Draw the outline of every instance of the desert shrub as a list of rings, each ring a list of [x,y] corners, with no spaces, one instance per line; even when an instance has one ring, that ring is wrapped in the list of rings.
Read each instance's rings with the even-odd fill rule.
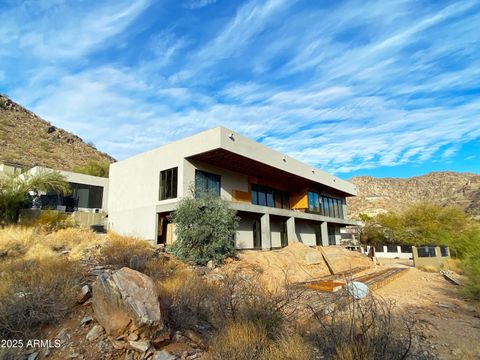
[[[461,260],[452,258],[449,259],[448,258],[442,266],[442,269],[452,271],[458,274],[463,275],[464,273],[464,268],[463,268]]]
[[[219,309],[219,304],[222,302],[221,289],[216,285],[207,281],[203,278],[187,269],[175,272],[175,276],[170,277],[159,283],[159,294],[163,305],[167,312],[167,316],[171,326],[177,329],[189,329],[200,323],[205,323],[216,329],[220,329],[224,324],[224,314]]]
[[[108,264],[120,267],[129,267],[138,271],[143,271],[147,262],[153,255],[153,249],[149,243],[141,239],[133,237],[123,236],[112,232],[108,233],[106,242],[101,251],[104,261]]]
[[[230,209],[228,203],[219,197],[207,192],[194,195],[187,196],[181,199],[174,213],[172,214],[171,219],[175,224],[175,230],[177,238],[171,249],[174,254],[180,259],[187,261],[191,261],[199,265],[204,265],[211,260],[217,263],[222,263],[226,257],[234,255],[234,239],[238,223],[238,219],[234,210]]]
[[[144,267],[143,272],[154,280],[157,284],[173,277],[177,276],[178,273],[185,270],[185,265],[181,262],[169,254],[165,253],[159,253],[147,260]]]
[[[44,170],[32,175],[27,173],[20,176],[16,174],[0,177],[0,225],[17,223],[19,217],[20,209],[26,206],[30,192],[37,194],[42,191],[54,191],[63,194],[69,193],[70,189],[65,177],[56,171]]]
[[[110,163],[107,161],[90,160],[82,166],[75,166],[72,171],[76,172],[94,176],[104,177],[108,178],[109,174],[109,169]],[[94,145],[90,144],[88,144],[92,146]]]
[[[225,328],[213,341],[206,355],[206,359],[211,360],[221,360],[225,359],[240,360],[268,360],[272,359],[285,360],[302,360],[313,359],[312,354],[308,344],[304,341],[300,335],[283,330],[283,334],[276,338],[270,338],[264,328],[252,322],[241,322],[229,323]]]
[[[322,307],[316,308],[311,307],[313,316],[309,326],[310,338],[324,357],[341,360],[354,359],[404,359],[411,354],[411,339],[412,323],[395,317],[393,313],[393,303],[370,295],[361,300],[354,300],[347,294],[340,294]]]
[[[206,357],[207,360],[221,360],[225,359],[240,360],[255,360],[260,359],[268,344],[268,338],[265,330],[256,326],[252,322],[234,323],[228,324],[222,332],[214,340],[210,347]]]
[[[463,261],[462,266],[466,275],[467,275],[468,279],[463,290],[463,293],[468,296],[475,299],[480,300],[480,259],[475,256],[470,256]]]
[[[0,259],[6,257],[11,258],[21,256],[25,254],[28,250],[31,245],[35,240],[35,236],[34,229],[25,227],[11,226],[0,229]]]
[[[31,225],[35,227],[38,227],[44,231],[49,232],[58,231],[56,230],[64,229],[75,226],[75,222],[72,216],[68,213],[62,212],[55,210],[42,210],[39,215],[35,219]]]
[[[257,326],[265,330],[270,337],[276,336],[286,320],[292,320],[298,301],[299,293],[292,291],[293,287],[289,284],[286,278],[282,288],[274,290],[268,290],[262,281],[258,272],[253,272],[249,274],[243,274],[233,269],[225,273],[218,285],[221,290],[221,301],[218,302],[226,316],[227,320],[232,321],[252,322]]]
[[[105,242],[103,238],[96,235],[94,232],[87,229],[77,228],[65,228],[46,235],[42,243],[49,247],[52,251],[57,252],[65,250],[69,252],[69,259],[78,259],[82,256],[85,249]]]
[[[263,352],[261,358],[265,360],[273,359],[286,360],[304,360],[313,359],[313,353],[310,346],[299,334],[286,332],[274,341],[270,341],[268,346]]]
[[[422,271],[424,272],[435,273],[439,271],[437,267],[430,265],[421,265],[416,267],[417,269]]]
[[[79,284],[82,275],[80,266],[76,263],[63,258],[55,257],[43,258],[45,259],[29,260],[20,259],[7,261],[0,264],[1,281],[0,286],[0,338],[9,339],[7,338],[32,337],[40,326],[62,319],[75,302],[77,291],[75,286]]]

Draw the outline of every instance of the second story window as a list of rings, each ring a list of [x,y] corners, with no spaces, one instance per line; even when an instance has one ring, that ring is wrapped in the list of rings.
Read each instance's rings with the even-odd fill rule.
[[[196,170],[195,177],[195,190],[197,198],[202,192],[207,192],[215,195],[220,196],[221,183],[221,179],[220,175],[215,174],[199,170]]]
[[[289,196],[288,192],[256,184],[251,184],[251,200],[252,204],[273,207],[277,208],[290,209],[289,200]]]
[[[178,172],[178,168],[177,167],[165,170],[160,172],[159,189],[159,200],[164,200],[178,197],[177,196]]]
[[[329,217],[340,218],[344,218],[344,209],[343,211],[344,200],[321,195],[316,192],[308,191],[308,207],[309,211],[319,213]]]

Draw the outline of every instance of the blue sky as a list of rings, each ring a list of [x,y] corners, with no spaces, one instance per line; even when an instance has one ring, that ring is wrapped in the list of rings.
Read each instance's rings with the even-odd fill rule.
[[[118,159],[123,158],[217,125],[223,125],[299,159],[345,178],[361,174],[402,177],[422,174],[433,170],[480,171],[480,1],[306,1],[283,0],[245,1],[209,0],[136,1],[0,0],[0,91],[55,124],[75,133]]]

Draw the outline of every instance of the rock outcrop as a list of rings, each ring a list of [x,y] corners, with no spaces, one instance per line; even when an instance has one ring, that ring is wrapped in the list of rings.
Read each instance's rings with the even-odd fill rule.
[[[29,167],[39,165],[61,170],[72,170],[76,167],[85,165],[90,159],[102,162],[111,162],[115,161],[112,157],[105,153],[98,151],[93,144],[87,144],[79,137],[53,125],[0,93],[0,162],[5,161],[16,163]]]
[[[372,215],[388,211],[396,211],[403,210],[417,202],[431,202],[443,206],[454,205],[464,209],[466,213],[473,217],[480,217],[480,175],[469,173],[445,172],[433,172],[425,175],[409,178],[376,178],[368,176],[359,176],[353,177],[349,181],[356,185],[358,195],[347,199],[349,216],[355,218],[361,213]]]
[[[135,328],[136,333],[144,337],[151,337],[156,333],[165,329],[157,293],[153,281],[147,276],[129,268],[123,268],[111,274],[104,274],[99,276],[93,286],[93,291],[92,304],[94,312],[94,316],[98,323],[103,326],[108,335],[115,336],[119,336],[126,333],[128,329]]]

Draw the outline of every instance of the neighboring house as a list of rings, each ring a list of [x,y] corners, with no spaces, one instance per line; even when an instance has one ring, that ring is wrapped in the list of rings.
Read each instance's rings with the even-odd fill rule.
[[[173,224],[169,224],[168,215],[174,210],[180,198],[188,194],[191,189],[212,191],[228,201],[241,219],[235,240],[236,247],[240,249],[267,249],[283,247],[292,242],[299,241],[307,245],[331,245],[340,243],[341,235],[340,228],[349,225],[357,225],[356,221],[347,219],[346,197],[357,195],[354,185],[262,145],[223,127],[218,127],[112,164],[110,168],[109,201],[109,228],[122,234],[138,236],[156,243],[171,243],[175,238]]]
[[[34,207],[45,209],[54,209],[69,212],[80,211],[103,212],[107,212],[108,208],[108,191],[109,179],[105,178],[67,171],[57,170],[60,173],[65,176],[72,190],[70,194],[63,196],[53,192],[41,194],[38,202],[34,203]],[[52,169],[36,166],[26,172],[33,174],[42,171],[52,171]]]
[[[2,161],[4,162],[0,162],[0,176],[6,176],[14,174],[19,174],[23,172],[24,170],[28,168],[27,166],[20,164],[12,162],[6,161]]]

